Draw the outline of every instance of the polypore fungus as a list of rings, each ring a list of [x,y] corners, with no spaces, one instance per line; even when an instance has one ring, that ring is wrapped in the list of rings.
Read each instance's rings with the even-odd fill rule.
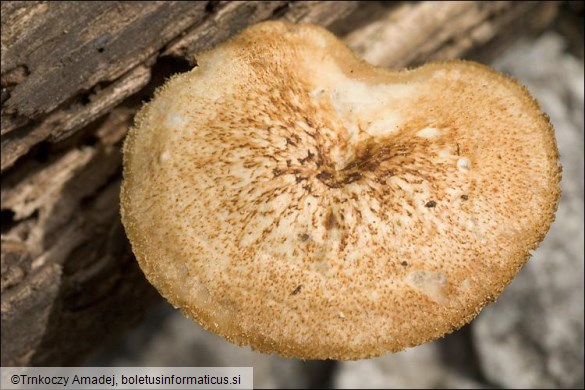
[[[139,113],[124,147],[124,179],[121,197],[122,219],[138,261],[147,278],[174,306],[209,330],[237,343],[265,352],[306,359],[354,359],[370,357],[431,341],[466,324],[501,293],[543,238],[553,220],[560,191],[558,154],[551,124],[524,87],[484,65],[460,61],[433,63],[414,69],[397,71],[373,67],[357,58],[333,35],[317,26],[267,22],[249,28],[221,46],[197,57],[197,68],[173,77]]]

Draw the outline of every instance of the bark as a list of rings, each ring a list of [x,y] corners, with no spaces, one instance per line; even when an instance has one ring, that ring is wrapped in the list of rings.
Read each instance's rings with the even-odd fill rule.
[[[448,2],[392,3],[251,1],[169,2],[2,2],[2,93],[1,160],[2,182],[2,247],[1,270],[2,365],[72,365],[80,363],[89,353],[120,336],[137,323],[148,308],[162,299],[146,281],[135,263],[119,219],[118,195],[121,178],[121,143],[137,109],[170,74],[187,70],[196,64],[197,54],[220,43],[250,24],[267,19],[285,19],[296,22],[310,22],[327,26],[369,62],[386,66],[412,66],[425,61],[463,57],[486,61],[522,35],[539,33],[555,19],[558,4],[551,2]]]

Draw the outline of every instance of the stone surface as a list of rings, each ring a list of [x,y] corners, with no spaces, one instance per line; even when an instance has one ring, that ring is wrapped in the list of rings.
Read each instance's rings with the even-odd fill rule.
[[[422,345],[402,352],[368,360],[341,363],[340,368],[337,372],[334,380],[335,388],[452,388],[486,388],[481,383],[456,371],[444,358],[439,341]]]
[[[287,359],[272,355],[266,355],[233,345],[222,338],[204,330],[166,303],[153,310],[143,324],[132,333],[121,346],[102,353],[87,362],[89,366],[205,366],[211,367],[215,366],[254,367],[254,388],[305,388],[310,385],[311,377],[307,373],[315,363]]]
[[[495,67],[516,77],[526,85],[549,115],[554,126],[563,167],[562,194],[555,222],[539,249],[535,251],[533,257],[494,305],[487,307],[473,324],[473,333],[482,369],[490,381],[503,387],[540,388],[583,387],[584,325],[583,210],[583,63],[564,52],[564,42],[558,34],[547,33],[537,41],[520,43],[497,61]]]

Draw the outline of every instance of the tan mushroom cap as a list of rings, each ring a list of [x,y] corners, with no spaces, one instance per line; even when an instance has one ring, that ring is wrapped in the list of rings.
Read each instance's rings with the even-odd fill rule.
[[[354,359],[370,357],[431,341],[462,326],[501,293],[543,238],[553,220],[559,196],[560,165],[552,127],[527,90],[514,81],[482,65],[459,61],[434,63],[410,70],[393,71],[374,67],[356,58],[335,36],[317,26],[269,22],[253,26],[219,47],[196,58],[199,66],[168,81],[139,114],[124,147],[124,180],[121,197],[122,219],[138,261],[147,278],[174,306],[209,330],[237,343],[260,351],[305,359]]]

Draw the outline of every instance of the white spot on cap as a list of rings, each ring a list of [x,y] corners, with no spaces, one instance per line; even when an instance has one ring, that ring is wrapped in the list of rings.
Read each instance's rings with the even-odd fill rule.
[[[329,268],[328,264],[324,261],[319,261],[320,262],[316,262],[314,265],[315,270],[323,274],[327,272]]]
[[[432,299],[437,302],[444,302],[445,298],[444,289],[447,284],[447,278],[445,274],[439,271],[416,271],[407,275],[406,280],[409,284]]]
[[[469,291],[469,290],[472,286],[470,280],[467,278],[465,278],[461,284],[460,287],[461,290],[465,291]]]
[[[352,124],[350,124],[346,126],[349,136],[350,139],[353,139],[357,137],[359,133],[358,127]]]
[[[168,151],[163,151],[159,156],[159,162],[163,163],[164,162],[168,161],[170,158],[170,152]]]
[[[344,313],[340,311],[338,314],[338,317],[342,319],[346,318],[345,317]]]
[[[401,119],[399,113],[394,113],[386,112],[383,118],[373,121],[370,125],[366,130],[367,133],[373,136],[382,136],[387,135],[393,133],[398,130],[398,129],[401,124]]]
[[[434,138],[440,136],[440,131],[436,128],[430,127],[426,127],[416,133],[417,136],[424,138]]]
[[[469,171],[471,168],[470,162],[468,158],[462,157],[457,162],[457,166],[460,171]]]
[[[471,230],[472,229],[475,227],[475,223],[473,219],[468,219],[466,223],[466,227]]]
[[[339,95],[336,89],[332,89],[330,93],[331,101],[333,107],[338,115],[343,116],[346,110],[346,108],[339,99]]]
[[[176,113],[169,113],[166,118],[166,124],[171,127],[179,127],[183,125],[186,121],[186,119],[183,115]]]
[[[312,42],[322,49],[327,47],[327,42],[323,35],[319,34],[311,34],[311,38]]]
[[[323,88],[316,88],[310,92],[309,95],[312,98],[319,98],[325,91],[325,89]]]
[[[450,152],[448,150],[444,149],[443,149],[439,151],[439,157],[443,159],[448,158],[450,156]]]

